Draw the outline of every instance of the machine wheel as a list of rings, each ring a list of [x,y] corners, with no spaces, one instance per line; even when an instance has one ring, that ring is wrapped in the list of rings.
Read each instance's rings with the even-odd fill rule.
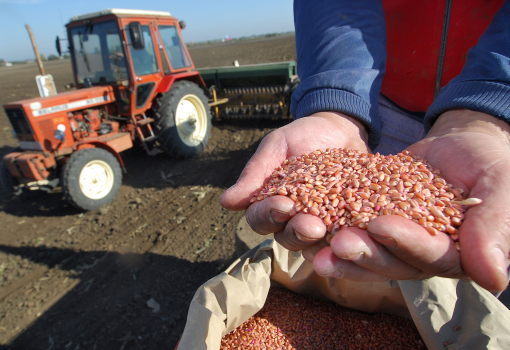
[[[114,200],[120,188],[122,181],[122,175],[120,165],[117,159],[109,152],[105,150],[97,148],[91,148],[82,150],[72,154],[64,166],[62,172],[62,189],[66,199],[74,206],[83,210],[96,210]]]
[[[212,126],[210,109],[208,106],[208,100],[203,91],[198,85],[188,81],[175,82],[169,91],[156,100],[154,107],[154,114],[157,120],[158,134],[161,148],[167,155],[181,159],[191,157],[201,152],[206,146],[211,133]]]
[[[11,197],[17,194],[14,188],[15,186],[20,185],[16,179],[9,171],[4,161],[2,161],[0,165],[0,194],[2,198],[6,199]]]

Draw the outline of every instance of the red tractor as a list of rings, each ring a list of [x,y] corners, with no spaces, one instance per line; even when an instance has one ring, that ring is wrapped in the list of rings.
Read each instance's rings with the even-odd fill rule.
[[[175,158],[191,157],[202,151],[206,145],[211,131],[211,114],[207,96],[208,91],[202,78],[194,66],[181,35],[181,29],[185,25],[167,12],[109,9],[104,11],[75,17],[66,25],[76,89],[48,97],[35,98],[6,104],[4,107],[20,145],[19,150],[4,156],[0,169],[1,182],[5,190],[18,192],[27,189],[51,190],[60,185],[67,200],[82,210],[95,210],[112,201],[118,193],[122,179],[123,162],[119,153],[132,147],[134,142],[141,143],[150,156],[162,151]]]

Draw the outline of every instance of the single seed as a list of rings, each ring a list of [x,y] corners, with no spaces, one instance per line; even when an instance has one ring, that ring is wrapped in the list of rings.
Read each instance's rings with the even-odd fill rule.
[[[358,193],[359,197],[361,197],[363,199],[368,199],[370,198],[370,194],[365,192],[360,192]]]
[[[407,202],[402,202],[398,203],[399,207],[404,210],[407,210],[410,206],[411,205]]]
[[[457,197],[460,198],[462,198],[462,195],[464,191],[462,189],[458,188],[455,188],[450,191]]]
[[[428,226],[425,227],[425,228],[431,235],[435,236],[439,233],[438,232],[435,228]]]
[[[367,207],[374,208],[375,206],[375,204],[369,201],[365,201],[362,203],[363,207]]]
[[[461,220],[461,219],[456,217],[452,217],[451,220],[452,225],[456,226],[460,226],[462,221]]]
[[[314,202],[320,204],[324,203],[324,200],[320,197],[314,197],[313,200]]]
[[[454,209],[453,209],[449,207],[445,207],[444,210],[445,214],[449,215],[450,216],[454,216],[455,214],[455,213]]]
[[[355,211],[359,211],[361,208],[361,204],[360,204],[356,202],[352,202],[350,205],[351,208]]]
[[[368,187],[372,190],[377,191],[379,191],[381,188],[381,186],[377,184],[373,183]]]
[[[470,198],[460,201],[450,201],[453,203],[466,206],[470,206],[477,205],[483,202],[481,201],[483,200],[476,198]]]

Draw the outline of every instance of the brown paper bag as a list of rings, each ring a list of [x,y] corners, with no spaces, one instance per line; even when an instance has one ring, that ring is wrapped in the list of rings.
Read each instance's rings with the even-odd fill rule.
[[[452,279],[434,278],[419,281],[355,282],[332,278],[319,277],[313,270],[312,265],[303,258],[300,252],[290,252],[270,238],[242,256],[224,272],[207,282],[197,290],[191,303],[185,328],[177,350],[218,350],[223,336],[236,328],[263,308],[270,286],[282,286],[297,293],[308,294],[318,298],[326,298],[344,307],[372,313],[381,312],[413,319],[428,349],[510,349],[510,311],[490,293],[474,283]],[[451,343],[445,348],[445,342]]]

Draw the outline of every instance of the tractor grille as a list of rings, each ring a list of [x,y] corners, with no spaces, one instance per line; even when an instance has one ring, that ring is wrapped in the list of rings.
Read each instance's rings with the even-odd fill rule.
[[[33,135],[32,130],[28,123],[27,119],[24,112],[20,107],[15,109],[5,109],[7,115],[13,128],[17,135]]]

